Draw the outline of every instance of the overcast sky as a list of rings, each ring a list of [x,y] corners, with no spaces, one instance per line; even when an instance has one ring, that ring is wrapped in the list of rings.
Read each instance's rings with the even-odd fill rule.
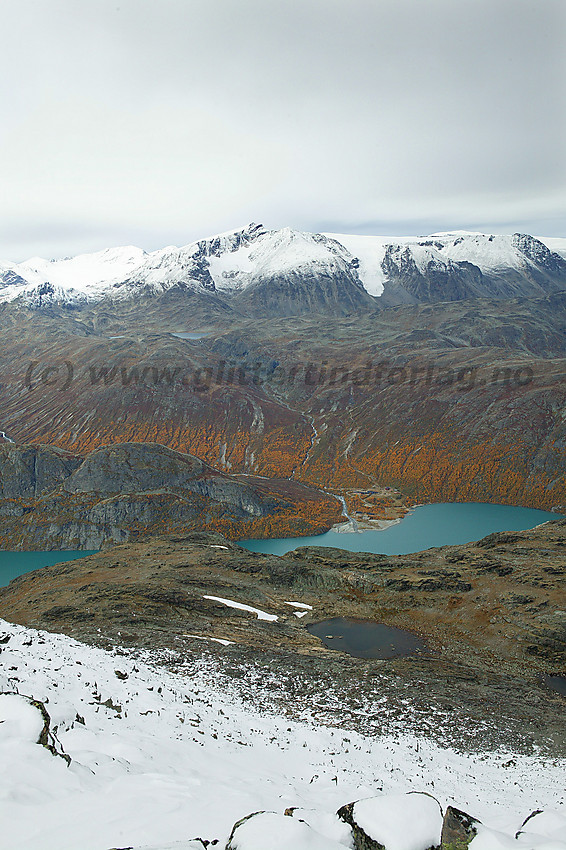
[[[520,230],[539,235],[566,235],[565,0],[111,0],[3,0],[0,111],[0,258],[18,261],[34,255],[61,256],[122,244],[136,244],[148,250],[179,244],[256,221],[272,227],[384,234],[421,234],[443,229]]]

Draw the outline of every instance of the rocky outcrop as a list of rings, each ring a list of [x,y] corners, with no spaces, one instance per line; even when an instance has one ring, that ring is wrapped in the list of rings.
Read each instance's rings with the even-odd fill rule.
[[[8,444],[0,448],[0,474],[9,498],[0,499],[0,545],[9,549],[98,549],[109,543],[122,543],[133,538],[188,528],[217,528],[232,536],[248,534],[252,536],[262,522],[290,520],[299,513],[296,503],[303,504],[309,514],[308,502],[316,504],[328,518],[327,527],[341,515],[337,499],[299,485],[278,487],[277,483],[260,482],[254,487],[254,479],[241,480],[214,470],[198,459],[157,444],[134,443],[103,447],[83,458],[60,450]]]
[[[521,253],[524,256],[535,266],[540,274],[546,275],[549,282],[553,281],[557,281],[563,284],[560,288],[564,288],[566,281],[566,262],[560,254],[553,252],[539,240],[527,234],[515,233],[512,238],[512,242]]]
[[[414,303],[422,302],[457,301],[480,297],[487,294],[488,287],[479,268],[468,262],[441,261],[430,259],[424,268],[418,266],[410,247],[389,245],[381,265],[387,278],[385,292],[391,304],[393,296],[392,286],[405,291],[408,295],[407,301]],[[407,303],[398,296],[400,303]]]
[[[103,494],[114,494],[156,490],[163,487],[173,490],[183,490],[203,472],[205,464],[192,456],[173,451],[157,444],[137,444],[133,443],[106,447],[96,450],[86,457],[81,464],[64,482],[62,488],[69,493],[88,492],[97,492]]]
[[[190,455],[174,451],[165,446],[157,444],[134,443],[109,446],[94,451],[83,462],[62,484],[62,490],[71,493],[96,493],[108,496],[122,494],[138,494],[162,491],[180,494],[195,493],[209,500],[232,506],[241,511],[243,515],[264,516],[269,509],[278,508],[277,500],[264,499],[251,487],[242,482],[216,472],[197,458]]]

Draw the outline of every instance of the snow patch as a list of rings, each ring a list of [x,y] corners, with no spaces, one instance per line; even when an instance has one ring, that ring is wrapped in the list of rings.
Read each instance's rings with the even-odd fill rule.
[[[257,619],[274,622],[278,620],[277,616],[265,612],[257,608],[231,600],[214,596],[205,595],[203,598],[209,600],[219,602],[229,607],[257,614]]]
[[[227,639],[223,639],[211,637],[202,636],[190,634],[185,634],[184,637],[186,637],[201,640],[214,642],[225,646],[231,645],[235,642]]]
[[[297,608],[309,610],[313,610],[313,606],[309,605],[305,603],[290,601],[286,601],[283,603]]]

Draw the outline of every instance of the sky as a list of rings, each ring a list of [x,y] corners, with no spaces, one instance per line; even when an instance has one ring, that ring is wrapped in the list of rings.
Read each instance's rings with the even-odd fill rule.
[[[5,0],[0,14],[3,36],[0,64],[0,258],[17,262],[33,256],[59,257],[130,243],[148,250],[191,241],[256,222],[275,228],[387,235],[419,235],[451,228],[505,233],[519,231],[548,236],[566,236],[566,2],[558,0],[158,0]]]

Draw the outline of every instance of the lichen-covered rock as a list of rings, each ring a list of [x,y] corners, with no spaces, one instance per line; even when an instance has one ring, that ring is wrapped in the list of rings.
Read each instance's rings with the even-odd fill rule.
[[[466,813],[449,805],[445,812],[441,838],[441,850],[466,850],[470,843],[477,834],[477,825],[479,821]]]
[[[355,850],[437,850],[440,846],[440,842],[443,818],[440,804],[430,795],[426,793],[411,792],[407,794],[384,795],[370,798],[351,803],[338,810],[337,815],[352,827]]]

